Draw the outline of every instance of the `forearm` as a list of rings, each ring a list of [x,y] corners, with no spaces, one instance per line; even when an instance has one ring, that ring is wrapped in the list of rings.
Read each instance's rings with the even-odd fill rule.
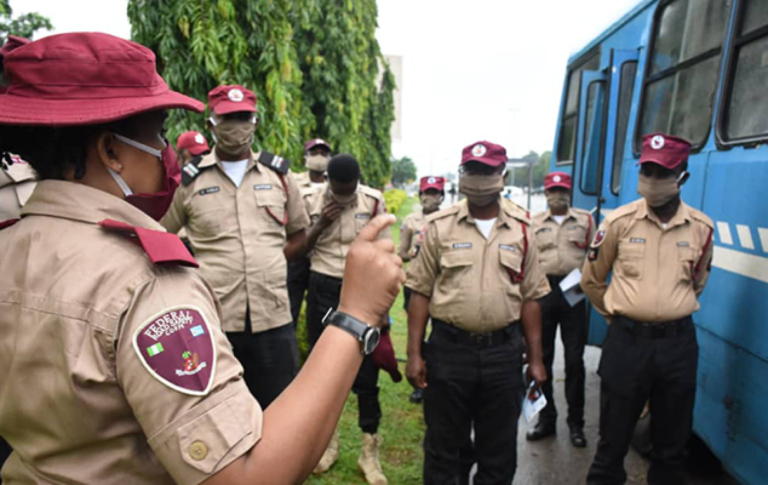
[[[531,301],[526,301],[523,305],[521,311],[521,316],[523,328],[523,332],[526,340],[528,357],[530,362],[542,362],[541,331],[541,308],[538,299]]]
[[[310,251],[306,247],[306,242],[308,238],[305,230],[301,230],[289,236],[283,249],[285,257],[288,262],[293,262],[299,260],[305,256]]]
[[[427,322],[429,317],[429,298],[424,295],[414,291],[411,296],[408,309],[408,334],[407,353],[408,357],[415,356],[421,356],[422,348],[422,344],[425,335]]]

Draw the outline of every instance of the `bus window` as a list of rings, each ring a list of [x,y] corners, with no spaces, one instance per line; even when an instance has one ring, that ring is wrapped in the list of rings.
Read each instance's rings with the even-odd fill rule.
[[[641,119],[634,146],[639,147],[644,133],[663,132],[683,137],[689,140],[697,147],[703,144],[709,131],[712,112],[712,102],[716,87],[722,46],[731,0],[675,0],[662,5],[657,13],[652,47],[645,76]]]
[[[588,86],[586,113],[586,126],[584,131],[583,150],[580,184],[581,190],[584,194],[597,195],[598,183],[598,173],[603,150],[603,141],[604,94],[605,90],[604,83],[596,81]]]
[[[633,61],[623,63],[621,70],[621,74],[619,90],[618,108],[614,145],[611,189],[614,194],[618,194],[620,188],[622,165],[627,131],[637,68],[637,62]]]
[[[575,157],[576,140],[581,72],[587,70],[598,70],[600,61],[599,52],[593,52],[588,58],[581,62],[576,67],[571,70],[568,76],[568,83],[565,106],[561,124],[557,156],[557,161],[558,165],[572,164]]]
[[[768,137],[768,99],[765,94],[765,87],[768,82],[768,3],[761,0],[749,0],[741,11],[741,15],[739,32],[734,44],[732,59],[730,83],[731,88],[727,103],[725,125],[725,141],[737,141]]]

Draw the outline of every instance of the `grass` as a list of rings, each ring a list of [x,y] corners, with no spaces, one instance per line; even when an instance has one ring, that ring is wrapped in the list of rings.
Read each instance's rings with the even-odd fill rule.
[[[379,383],[382,417],[379,433],[384,439],[380,457],[383,470],[388,479],[390,485],[415,485],[421,483],[423,456],[422,444],[425,428],[421,406],[410,403],[408,398],[412,390],[405,378],[398,384],[393,383],[388,374],[380,371]],[[361,444],[361,432],[357,424],[357,397],[350,392],[340,423],[340,457],[336,464],[327,472],[321,476],[312,476],[305,485],[329,485],[333,484],[362,485],[366,483],[357,465]],[[391,311],[393,323],[391,334],[402,373],[405,374],[405,364],[407,336],[407,318],[403,306],[402,292],[398,297]],[[399,221],[392,229],[392,235],[396,245],[399,241],[400,224],[405,216],[411,213],[413,205],[417,202],[417,198],[410,198],[404,202],[397,216]]]

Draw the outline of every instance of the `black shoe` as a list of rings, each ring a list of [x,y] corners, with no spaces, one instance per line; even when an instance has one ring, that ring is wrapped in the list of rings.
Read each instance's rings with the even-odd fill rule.
[[[411,394],[409,399],[411,403],[418,404],[422,403],[424,396],[424,390],[419,388],[420,389],[415,389]]]
[[[587,445],[587,441],[584,434],[583,429],[579,428],[572,428],[570,434],[571,443],[574,447],[581,448],[585,448]]]
[[[525,438],[529,441],[538,441],[550,436],[554,436],[556,433],[556,429],[554,424],[544,424],[540,422],[532,429],[528,431]]]

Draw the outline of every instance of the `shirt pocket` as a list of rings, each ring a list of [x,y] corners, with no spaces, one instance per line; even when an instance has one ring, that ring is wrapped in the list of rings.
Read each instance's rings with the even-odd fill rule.
[[[523,259],[522,254],[518,251],[500,250],[499,255],[500,263],[502,267],[502,279],[513,286],[518,286],[522,281],[524,275],[522,271]]]
[[[677,246],[678,266],[678,278],[680,282],[689,283],[692,281],[693,269],[695,262],[695,257],[693,249],[688,246]]]
[[[567,239],[571,246],[584,252],[588,246],[590,242],[587,238],[587,229],[582,226],[577,226],[572,229],[568,229],[568,235]]]
[[[622,275],[628,278],[638,280],[642,280],[645,255],[645,243],[622,242],[619,243],[618,252],[618,266]]]
[[[441,274],[438,285],[438,291],[446,297],[446,300],[458,300],[464,292],[460,289],[469,282],[472,276],[473,262],[473,254],[472,250],[462,249],[448,251],[443,253],[440,258],[440,266]]]
[[[190,201],[190,207],[189,228],[192,233],[205,237],[214,237],[218,235],[221,230],[221,223],[224,213],[223,206],[218,194],[203,195],[195,194]]]
[[[283,227],[287,224],[288,218],[288,213],[286,209],[286,199],[282,188],[277,188],[273,186],[269,189],[265,189],[257,183],[254,187],[254,195],[256,204],[260,212],[263,212],[266,218],[276,223],[279,227]]]
[[[556,234],[554,230],[550,228],[543,228],[535,232],[535,239],[540,252],[542,252],[553,249],[556,249],[557,243],[556,238]]]

